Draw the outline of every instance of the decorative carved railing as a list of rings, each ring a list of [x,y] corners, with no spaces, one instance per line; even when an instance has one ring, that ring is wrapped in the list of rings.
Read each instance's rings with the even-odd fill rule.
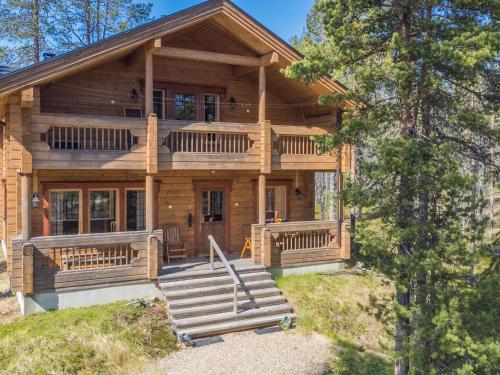
[[[42,290],[75,287],[83,288],[97,285],[156,279],[158,271],[159,253],[163,236],[161,230],[152,232],[143,231],[59,236],[36,237],[29,240],[13,240],[13,254],[19,253],[21,261],[20,268],[22,272],[20,285],[15,284],[14,288],[30,294],[33,290]]]
[[[200,131],[172,130],[167,138],[167,144],[171,152],[196,153],[214,153],[237,154],[243,154],[248,152],[252,147],[252,141],[248,135],[244,133],[220,132]]]
[[[256,244],[255,251],[259,251],[262,257],[263,263],[267,266],[288,266],[335,260],[340,259],[340,251],[336,236],[337,232],[337,224],[333,221],[312,221],[308,222],[290,222],[278,224],[266,224],[265,226],[253,225],[252,232],[252,240]],[[260,245],[264,245],[263,249]]]
[[[280,154],[285,155],[318,155],[320,154],[317,143],[309,136],[299,135],[280,135],[278,139],[278,149]]]
[[[138,143],[138,137],[132,135],[130,129],[118,128],[92,127],[60,126],[50,126],[49,130],[42,135],[42,141],[44,141],[54,150],[84,150],[107,151],[128,151]]]

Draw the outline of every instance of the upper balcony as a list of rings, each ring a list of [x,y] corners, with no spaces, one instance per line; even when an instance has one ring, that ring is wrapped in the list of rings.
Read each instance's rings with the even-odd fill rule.
[[[325,134],[327,130],[317,127],[270,125],[270,136],[266,137],[261,135],[261,127],[257,124],[245,123],[213,122],[209,123],[169,120],[159,120],[157,126],[158,170],[192,170],[201,169],[224,170],[261,170],[261,143],[266,141],[270,150],[273,170],[297,169],[302,170],[337,170],[337,160],[334,153],[321,154],[311,136]],[[147,152],[147,119],[102,116],[51,114],[39,114],[32,117],[32,145],[33,167],[37,169],[121,169],[138,170],[146,168]],[[348,170],[348,157],[343,157],[342,170]]]

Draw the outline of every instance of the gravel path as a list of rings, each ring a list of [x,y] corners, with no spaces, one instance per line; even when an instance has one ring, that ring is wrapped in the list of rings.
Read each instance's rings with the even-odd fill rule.
[[[160,366],[162,373],[171,375],[194,374],[215,375],[236,374],[241,375],[250,374],[254,375],[297,374],[317,375],[327,373],[332,355],[330,343],[328,339],[318,335],[303,336],[293,331],[285,332],[273,330],[265,330],[259,334],[254,331],[229,334],[199,342],[197,346],[188,348],[175,353],[160,361]]]

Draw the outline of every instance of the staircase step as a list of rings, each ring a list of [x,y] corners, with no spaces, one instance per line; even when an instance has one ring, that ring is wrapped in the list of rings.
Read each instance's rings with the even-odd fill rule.
[[[231,298],[231,302],[226,302],[211,304],[203,304],[193,307],[174,309],[170,308],[170,314],[173,319],[179,319],[198,316],[214,314],[225,312],[232,312],[233,308],[233,303]],[[281,295],[276,295],[274,296],[244,300],[239,302],[239,308],[242,309],[255,308],[286,303],[285,297]]]
[[[235,320],[221,323],[178,330],[177,335],[187,334],[193,338],[206,337],[226,333],[257,328],[261,328],[276,325],[284,318],[288,316],[292,317],[293,320],[297,317],[292,312],[287,314],[283,314],[260,317],[251,319]]]
[[[202,306],[233,301],[234,296],[232,291],[221,294],[202,296],[181,299],[167,300],[168,305],[170,310],[188,308]],[[254,299],[281,295],[281,290],[274,287],[268,287],[268,288],[246,291],[240,291],[237,295],[238,301],[249,301]]]
[[[229,274],[225,275],[217,275],[209,277],[198,278],[190,280],[181,280],[177,281],[161,282],[159,285],[162,290],[167,291],[183,289],[188,289],[211,286],[228,284],[232,284],[233,280]],[[245,282],[248,281],[253,281],[260,280],[271,279],[271,274],[267,272],[258,272],[256,273],[248,273],[239,275],[241,281]]]
[[[209,277],[216,275],[227,275],[228,271],[225,267],[220,267],[213,270],[208,269],[189,271],[191,270],[179,270],[178,272],[174,272],[159,276],[158,278],[158,282],[161,283],[169,281],[190,280],[198,278],[202,278]],[[246,266],[233,267],[237,272],[239,274],[261,272],[266,270],[265,266],[261,265],[250,265]],[[179,268],[183,267],[183,265],[179,265]]]
[[[289,305],[285,303],[281,304],[263,307],[240,310],[236,315],[231,312],[227,312],[187,318],[172,320],[176,330],[181,330],[196,327],[216,324],[233,321],[239,321],[247,319],[252,319],[257,317],[268,316],[291,313],[291,309]]]
[[[227,293],[233,291],[233,285],[228,284],[226,285],[221,285],[205,287],[200,287],[193,289],[184,289],[169,291],[163,291],[164,296],[169,300],[188,298],[202,296]],[[275,286],[275,282],[272,280],[260,280],[254,281],[246,282],[240,286],[240,290],[252,290],[273,287]]]

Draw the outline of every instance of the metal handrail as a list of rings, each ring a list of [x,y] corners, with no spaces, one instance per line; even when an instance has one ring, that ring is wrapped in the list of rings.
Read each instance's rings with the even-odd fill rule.
[[[214,248],[219,258],[226,268],[233,281],[233,290],[234,294],[233,305],[233,314],[237,315],[238,305],[238,300],[237,298],[238,288],[241,284],[240,280],[239,280],[234,271],[231,267],[223,253],[216,242],[212,235],[209,235],[208,237],[210,244],[210,269],[214,271]]]

